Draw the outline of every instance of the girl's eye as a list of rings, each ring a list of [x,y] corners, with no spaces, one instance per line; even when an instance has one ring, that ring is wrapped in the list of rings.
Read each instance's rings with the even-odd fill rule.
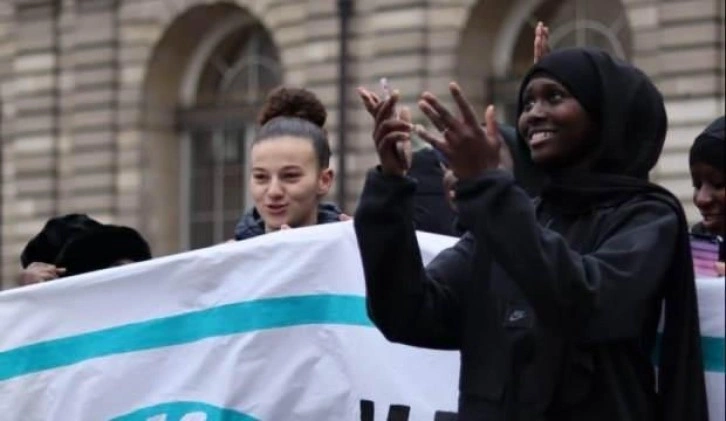
[[[264,174],[253,174],[253,179],[258,182],[262,182],[266,180],[267,180],[268,177]]]
[[[283,174],[282,178],[289,181],[293,181],[299,179],[301,176],[301,174],[297,173],[289,173],[287,174]]]

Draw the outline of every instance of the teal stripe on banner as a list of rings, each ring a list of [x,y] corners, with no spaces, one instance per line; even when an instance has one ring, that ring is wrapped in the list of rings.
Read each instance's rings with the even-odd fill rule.
[[[726,351],[725,338],[713,337],[702,337],[702,343],[703,363],[706,371],[725,373]]]
[[[167,420],[183,420],[188,415],[192,413],[199,413],[203,414],[203,419],[207,421],[257,421],[255,418],[229,409],[215,407],[207,404],[196,402],[171,402],[142,409],[126,415],[114,418],[110,421],[147,421],[152,419]],[[201,419],[196,417],[193,419]]]
[[[226,305],[180,315],[156,319],[38,343],[0,352],[0,381],[46,370],[66,366],[99,357],[189,343],[213,337],[270,329],[303,325],[322,324],[373,326],[367,316],[364,297],[344,295],[310,295],[267,299]]]
[[[373,327],[366,313],[365,298],[360,296],[340,295],[310,295],[267,299],[231,304],[194,312],[115,327],[84,334],[42,342],[0,352],[0,381],[82,362],[90,359],[125,353],[152,349],[194,342],[208,338],[278,328],[316,324],[349,325]],[[702,337],[704,364],[706,371],[724,373],[725,339],[718,337]]]
[[[719,337],[701,336],[701,342],[704,370],[708,372],[722,373],[726,372],[725,368],[726,360],[726,338]],[[662,345],[662,337],[660,333],[657,338],[653,360],[654,364],[658,365],[660,361],[660,349]]]

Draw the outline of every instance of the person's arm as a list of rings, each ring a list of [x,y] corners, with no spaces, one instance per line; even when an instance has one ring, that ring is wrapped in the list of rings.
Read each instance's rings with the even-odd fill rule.
[[[374,169],[369,174],[354,219],[354,223],[365,275],[369,316],[387,339],[411,345],[444,349],[457,349],[460,345],[460,285],[466,281],[473,248],[471,237],[465,237],[452,248],[442,252],[424,270],[413,223],[413,200],[416,184],[411,178],[385,175]]]
[[[461,217],[473,231],[477,242],[481,241],[497,263],[501,265],[521,289],[535,310],[539,319],[554,328],[582,329],[581,335],[592,340],[611,340],[628,338],[639,335],[644,320],[653,309],[651,304],[660,291],[660,283],[674,253],[678,227],[677,216],[668,205],[655,200],[623,204],[601,228],[591,234],[598,236],[599,246],[591,254],[581,254],[571,249],[568,241],[556,232],[542,227],[536,219],[534,207],[526,193],[515,185],[511,174],[498,170],[491,170],[477,178],[461,183],[456,193]]]

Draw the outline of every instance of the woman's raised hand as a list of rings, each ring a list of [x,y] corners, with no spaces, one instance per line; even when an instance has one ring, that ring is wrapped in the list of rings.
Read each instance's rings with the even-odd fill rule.
[[[495,117],[495,111],[493,106],[488,107],[485,114],[486,127],[482,127],[471,105],[465,97],[458,84],[452,82],[449,87],[452,95],[459,109],[461,117],[457,118],[432,94],[428,92],[422,94],[419,107],[431,122],[442,135],[435,135],[417,126],[417,133],[446,157],[453,172],[457,179],[462,180],[474,178],[489,170],[498,168],[500,164],[499,152],[502,144],[502,140]]]
[[[535,29],[534,48],[534,63],[536,64],[546,55],[550,52],[549,35],[549,28],[543,24],[545,23],[539,21]]]
[[[405,107],[401,108],[400,113],[395,110],[400,97],[398,91],[394,91],[388,99],[382,100],[373,92],[361,87],[357,90],[367,110],[374,118],[373,139],[381,165],[381,169],[384,174],[401,176],[405,175],[410,167],[412,158],[411,137],[412,128],[410,111]]]

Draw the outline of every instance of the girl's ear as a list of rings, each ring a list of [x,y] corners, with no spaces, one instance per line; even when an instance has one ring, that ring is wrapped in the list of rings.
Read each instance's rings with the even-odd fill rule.
[[[323,197],[327,195],[331,188],[334,178],[334,172],[331,168],[327,168],[322,170],[319,176],[318,180],[318,184],[317,193],[319,197]]]

